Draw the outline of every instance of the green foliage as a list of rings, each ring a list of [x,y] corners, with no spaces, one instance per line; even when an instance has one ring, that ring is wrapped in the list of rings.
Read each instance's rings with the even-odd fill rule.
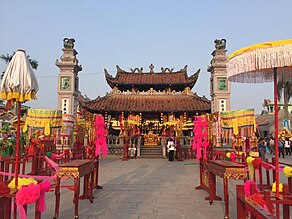
[[[2,127],[2,131],[6,131],[6,132],[10,131],[10,127],[9,124],[4,124]]]

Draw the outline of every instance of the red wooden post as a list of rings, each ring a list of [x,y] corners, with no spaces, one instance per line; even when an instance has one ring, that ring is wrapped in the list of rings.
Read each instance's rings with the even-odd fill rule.
[[[288,177],[288,182],[289,192],[292,193],[292,177]]]
[[[276,174],[274,169],[273,172],[273,184],[275,182]],[[275,167],[275,158],[272,158],[272,163]],[[274,155],[277,156],[279,155]]]
[[[276,197],[279,197],[279,167],[278,150],[278,99],[277,82],[277,70],[278,69],[274,68],[274,116],[275,132],[274,131],[275,138],[275,164],[276,170],[275,168],[276,193]]]
[[[290,218],[290,205],[288,204],[283,204],[283,218]],[[284,184],[283,187],[283,193],[284,195],[288,195],[289,193],[289,186],[286,184]]]
[[[95,176],[94,181],[94,188],[98,189],[102,189],[102,186],[98,185],[99,173],[99,156],[97,156],[95,162],[94,161],[94,166],[95,170],[93,171],[95,171],[94,176]]]
[[[5,207],[6,211],[5,209],[5,219],[10,219],[11,217],[12,201],[12,196],[5,197],[6,201],[5,202],[6,206]],[[15,210],[14,213],[16,213]]]
[[[182,152],[180,144],[180,139],[181,138],[177,137],[177,147],[176,145],[177,153],[177,161],[182,161]]]
[[[229,201],[228,186],[228,177],[224,176],[223,178],[224,190],[224,195],[225,211],[225,218],[229,218]],[[216,181],[215,182],[216,184]]]
[[[35,219],[41,219],[41,212],[37,210],[37,206],[39,205],[35,204]]]
[[[263,191],[263,185],[262,172],[262,168],[260,165],[260,168],[258,170],[259,176],[260,190]]]
[[[200,158],[200,165],[199,163],[200,171],[200,185],[194,188],[197,190],[204,189],[203,184],[203,160],[204,159]]]
[[[5,208],[5,201],[6,201],[4,196],[0,196],[0,218],[4,218]]]
[[[195,157],[193,149],[191,144],[190,148],[191,156],[190,154],[191,159],[194,159]]]
[[[122,161],[128,161],[128,151],[129,141],[130,141],[129,137],[125,137],[124,148],[123,153],[123,157]]]
[[[244,187],[241,185],[236,185],[236,194],[237,200],[236,198],[237,202],[237,218],[246,218],[245,215],[245,210],[246,212],[245,205],[244,201],[243,201],[239,198],[240,194],[241,196],[244,195]]]
[[[245,154],[243,152],[241,155],[241,162],[244,163],[246,162]]]
[[[270,177],[269,170],[266,170],[266,178],[267,186],[268,186],[272,185],[270,183]],[[268,163],[268,159],[266,157],[265,161]]]

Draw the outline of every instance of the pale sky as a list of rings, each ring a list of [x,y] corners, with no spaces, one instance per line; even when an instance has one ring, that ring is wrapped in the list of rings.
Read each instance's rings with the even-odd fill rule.
[[[53,0],[47,1],[31,0],[27,1],[15,0],[8,1],[2,0],[0,4],[0,55],[10,53],[20,48],[25,49],[28,55],[39,62],[39,67],[35,72],[40,88],[37,101],[30,101],[25,104],[35,108],[57,109],[57,78],[59,71],[54,62],[62,56],[63,38],[75,38],[75,48],[79,54],[77,58],[84,69],[79,73],[80,81],[80,91],[92,99],[104,95],[112,90],[106,83],[103,69],[105,68],[115,77],[117,64],[124,70],[137,67],[143,67],[145,72],[152,62],[155,67],[154,71],[159,71],[161,67],[167,67],[179,70],[188,64],[188,75],[193,74],[197,69],[201,69],[200,77],[192,91],[210,99],[209,83],[210,75],[206,70],[212,58],[211,54],[215,47],[214,40],[223,38],[227,39],[227,45],[228,55],[238,49],[257,43],[292,38],[292,0],[188,0],[106,0],[102,1],[94,0]],[[273,83],[257,84],[248,84],[232,83],[231,108],[236,109],[254,108],[258,114],[263,109],[262,105],[264,98],[273,99]],[[4,62],[0,60],[0,72],[4,71],[7,66]]]

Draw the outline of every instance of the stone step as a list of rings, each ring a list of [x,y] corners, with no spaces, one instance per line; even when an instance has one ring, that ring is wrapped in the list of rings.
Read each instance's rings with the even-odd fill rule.
[[[143,146],[142,148],[141,146],[141,150],[149,150],[153,149],[158,150],[162,150],[162,147],[158,146],[148,147]]]
[[[141,148],[141,151],[162,151],[162,149],[161,148],[157,149],[152,148],[154,149],[145,149]]]
[[[162,158],[166,158],[161,155],[162,154],[158,155],[148,155],[142,154],[144,155],[141,154],[140,158],[157,158],[161,159]]]
[[[141,155],[162,155],[162,152],[142,152]]]
[[[160,146],[141,146],[140,150],[141,158],[163,158],[162,155],[162,147]]]
[[[153,148],[160,148],[161,150],[162,146],[141,146],[141,148],[149,149],[150,147],[150,149]]]
[[[139,151],[144,152],[150,152],[157,153],[161,152],[162,154],[162,149],[158,149],[144,150],[142,149]]]

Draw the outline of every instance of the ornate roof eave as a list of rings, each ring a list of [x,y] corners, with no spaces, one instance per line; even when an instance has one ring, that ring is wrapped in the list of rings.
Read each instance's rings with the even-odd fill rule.
[[[93,100],[89,98],[85,95],[85,98],[82,94],[78,95],[77,100],[79,104],[80,107],[85,110],[91,113],[101,113],[106,111],[98,111],[95,109],[93,109],[89,106],[92,104],[96,102],[97,101],[101,100],[102,98],[106,98],[106,96],[101,98],[100,96],[99,96]]]
[[[120,68],[119,65],[116,65],[117,70],[117,74],[120,73],[130,73]]]
[[[116,77],[114,77],[108,73],[109,72],[105,69],[104,69],[106,80],[110,87],[113,88],[117,85],[116,84],[115,81],[119,78],[119,74],[122,73],[130,73],[128,72],[127,72],[119,67],[120,66],[116,65],[117,71]]]
[[[136,84],[135,82],[130,80],[128,81],[120,82],[119,79],[126,76],[126,77],[130,76],[131,77],[137,74],[138,75],[144,75],[142,76],[148,75],[152,75],[152,78],[155,73],[157,77],[167,76],[168,74],[179,75],[180,75],[185,78],[185,82],[181,82],[175,81],[171,82],[172,86],[177,86],[177,85],[181,86],[183,84],[188,86],[191,88],[194,86],[198,79],[200,71],[200,69],[197,70],[194,74],[189,77],[188,78],[187,71],[187,67],[189,66],[185,65],[182,69],[174,72],[173,69],[165,68],[161,68],[161,72],[150,73],[148,72],[142,72],[143,68],[138,69],[140,68],[131,69],[132,72],[128,72],[122,69],[117,65],[116,67],[117,69],[117,73],[115,77],[109,74],[107,70],[105,69],[104,69],[106,80],[110,87],[113,88],[117,86],[119,87],[121,85],[127,85],[125,86]],[[160,85],[169,85],[169,82],[165,82],[159,83],[160,82],[155,82],[151,84]],[[142,82],[144,81],[139,81],[139,86],[144,85],[149,85],[149,82],[143,83]]]
[[[105,77],[107,82],[111,88],[115,87],[115,83],[114,82],[115,78],[111,75],[110,75],[106,69],[104,69]]]
[[[196,83],[198,79],[200,73],[200,69],[198,69],[194,74],[189,77],[188,76],[189,85],[190,89],[192,89]]]
[[[81,108],[91,113],[106,113],[104,112],[112,113],[123,112],[121,111],[127,112],[129,111],[134,112],[150,113],[151,112],[186,112],[184,111],[191,112],[211,112],[211,101],[204,96],[198,96],[196,92],[192,95],[183,95],[183,97],[187,97],[192,98],[188,100],[184,98],[182,102],[179,103],[180,106],[176,105],[173,109],[167,106],[169,102],[175,99],[169,100],[165,100],[165,98],[168,99],[168,97],[174,97],[177,95],[168,94],[170,95],[165,95],[163,107],[153,103],[153,99],[149,102],[149,98],[147,107],[147,101],[144,103],[132,95],[126,94],[116,94],[108,93],[103,97],[98,97],[94,100],[84,99],[79,103]],[[189,105],[190,101],[194,101],[195,105]],[[155,99],[155,95],[149,95],[149,96]],[[162,101],[156,99],[156,103]],[[120,99],[120,97],[124,97],[127,99]],[[200,104],[199,108],[196,107],[197,104]],[[147,98],[145,95],[142,99]],[[196,102],[195,98],[196,99],[200,102]],[[181,107],[181,104],[186,106]],[[162,95],[157,95],[158,97]],[[140,101],[140,106],[138,105]],[[135,107],[130,107],[134,105]]]

